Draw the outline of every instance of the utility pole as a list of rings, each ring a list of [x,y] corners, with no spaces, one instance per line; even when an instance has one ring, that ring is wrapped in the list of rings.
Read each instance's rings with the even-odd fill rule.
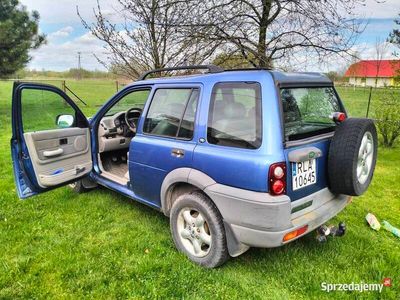
[[[78,80],[82,79],[81,78],[81,52],[77,52],[78,54]]]

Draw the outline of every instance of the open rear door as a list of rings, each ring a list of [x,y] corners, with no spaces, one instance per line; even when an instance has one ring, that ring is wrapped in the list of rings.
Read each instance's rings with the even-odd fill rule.
[[[27,198],[54,188],[66,185],[88,174],[92,169],[91,145],[89,124],[86,118],[73,101],[61,90],[51,85],[28,83],[15,83],[13,88],[12,107],[12,131],[11,148],[15,180],[19,197]]]

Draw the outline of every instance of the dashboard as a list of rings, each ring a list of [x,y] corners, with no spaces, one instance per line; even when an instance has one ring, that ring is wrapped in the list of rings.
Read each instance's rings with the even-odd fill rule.
[[[103,117],[100,123],[98,133],[99,148],[99,152],[104,152],[128,148],[131,140],[134,137],[135,133],[131,131],[125,119],[126,111],[121,111],[123,112],[118,112],[113,115]],[[129,113],[128,120],[133,123],[137,126],[140,116],[140,111],[133,111]]]

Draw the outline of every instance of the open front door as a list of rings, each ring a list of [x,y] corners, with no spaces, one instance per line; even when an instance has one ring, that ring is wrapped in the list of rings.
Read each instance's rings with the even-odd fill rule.
[[[87,119],[72,100],[61,90],[53,86],[41,84],[27,83],[15,83],[13,88],[12,107],[12,131],[11,148],[15,180],[19,197],[26,198],[72,182],[89,173],[92,169],[90,131]]]

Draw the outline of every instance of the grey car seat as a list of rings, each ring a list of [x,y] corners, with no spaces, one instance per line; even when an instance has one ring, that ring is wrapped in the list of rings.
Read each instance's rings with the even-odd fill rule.
[[[175,136],[176,134],[177,129],[179,125],[179,121],[181,118],[185,107],[183,104],[177,103],[173,103],[169,105],[168,109],[165,114],[165,116],[154,128],[151,132],[152,134],[159,135]]]
[[[255,122],[250,122],[246,115],[246,110],[243,104],[235,102],[231,102],[224,106],[223,111],[223,118],[215,122],[213,128],[219,132],[216,136],[217,138],[227,136],[233,137],[237,137],[241,139],[245,139],[248,134],[250,124]]]

